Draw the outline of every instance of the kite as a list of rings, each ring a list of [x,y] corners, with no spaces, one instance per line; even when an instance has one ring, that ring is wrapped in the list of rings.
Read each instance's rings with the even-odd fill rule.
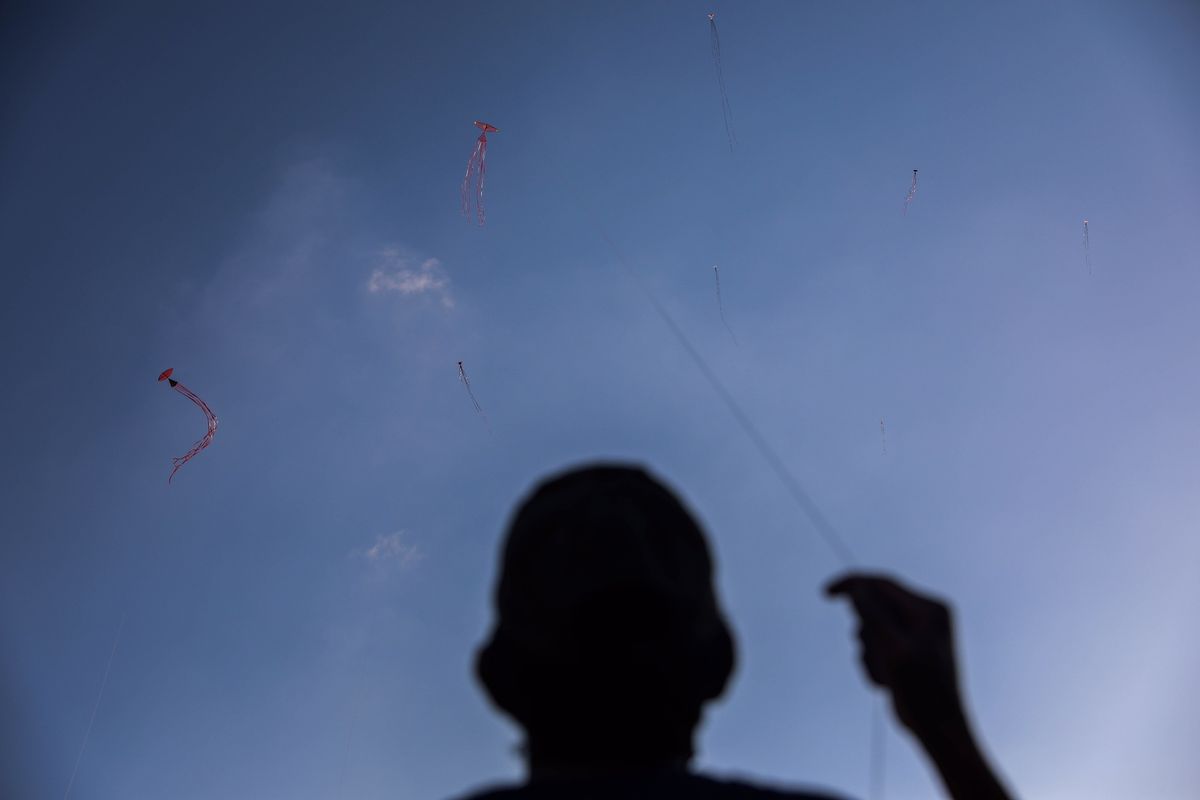
[[[710,35],[712,55],[721,99],[722,111],[730,149],[732,153],[736,140],[736,136],[733,129],[731,108],[728,99],[723,72],[719,35],[715,20],[715,12],[709,12],[707,16],[710,26]]]
[[[217,417],[205,402],[184,385],[171,377],[173,373],[173,367],[161,372],[158,382],[168,381],[170,387],[189,399],[201,409],[207,419],[207,433],[199,440],[183,455],[172,459],[173,466],[168,480],[169,484],[178,470],[200,452],[209,446],[215,434],[218,424]]]
[[[717,301],[720,318],[730,335],[735,345],[739,345],[735,335],[727,322],[723,310],[723,308],[718,265],[713,266],[714,271]]]
[[[460,379],[464,385],[474,407],[477,412],[488,426],[490,431],[490,424],[487,417],[474,395],[462,361],[458,361],[457,364]]]
[[[1085,262],[1089,271],[1089,275],[1092,271],[1092,268],[1090,258],[1090,247],[1089,238],[1088,219],[1083,219],[1083,247],[1085,258]]]
[[[474,149],[468,161],[466,172],[461,188],[461,205],[463,215],[469,219],[471,214],[472,199],[474,199],[477,219],[480,226],[485,225],[484,186],[486,174],[487,133],[498,133],[498,128],[481,121],[475,121],[474,125],[481,130]]]
[[[882,454],[886,455],[887,451],[886,446],[886,433],[884,421],[881,417],[880,424]]]
[[[918,170],[913,168],[911,183],[907,195],[905,199],[903,212],[906,216],[909,207],[917,192],[918,184]]]

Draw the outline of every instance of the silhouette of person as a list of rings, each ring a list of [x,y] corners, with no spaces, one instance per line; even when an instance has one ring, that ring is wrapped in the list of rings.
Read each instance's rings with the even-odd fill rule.
[[[639,467],[593,464],[547,479],[520,505],[508,529],[495,596],[496,624],[475,658],[476,674],[495,705],[524,729],[528,779],[523,785],[485,789],[462,800],[822,800],[837,797],[829,793],[770,788],[690,772],[694,732],[705,704],[721,695],[735,666],[735,645],[714,589],[712,563],[706,539],[694,517],[669,490]],[[828,596],[848,598],[859,619],[863,662],[872,681],[889,690],[897,718],[916,736],[939,771],[950,797],[990,800],[1008,797],[976,746],[959,695],[949,608],[882,576],[848,574],[827,586]]]

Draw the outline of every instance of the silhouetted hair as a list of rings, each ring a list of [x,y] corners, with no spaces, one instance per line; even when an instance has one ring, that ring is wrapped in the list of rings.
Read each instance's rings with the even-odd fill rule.
[[[639,467],[601,465],[578,468],[545,481],[521,504],[508,528],[495,597],[496,626],[477,656],[476,673],[495,703],[527,731],[530,747],[543,757],[566,763],[654,763],[693,755],[692,735],[704,703],[721,695],[734,667],[734,645],[714,590],[712,561],[704,535],[692,515],[670,491]]]

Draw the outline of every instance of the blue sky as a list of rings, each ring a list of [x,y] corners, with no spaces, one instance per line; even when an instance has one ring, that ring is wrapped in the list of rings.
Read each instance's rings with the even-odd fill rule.
[[[1196,357],[1200,328],[1200,12],[1192,2],[959,4],[722,3],[717,11],[738,148],[727,149],[702,3],[209,5],[176,11],[157,3],[15,7],[1,31],[0,231],[4,504],[0,507],[0,770],[16,796],[59,796],[71,778],[118,626],[125,625],[70,796],[81,798],[438,798],[521,773],[514,730],[490,711],[468,674],[471,653],[486,631],[499,535],[516,500],[546,472],[593,457],[639,460],[680,490],[710,530],[743,659],[730,694],[710,710],[700,741],[702,768],[866,794],[873,696],[858,673],[848,614],[818,596],[839,566],[603,241],[610,235],[865,564],[902,575],[955,601],[969,701],[989,748],[1021,795],[1046,798],[1187,798],[1198,786],[1200,638],[1193,617],[1200,604],[1200,435]],[[486,228],[462,220],[457,195],[478,119],[491,121]],[[932,779],[907,738],[893,727],[887,738],[887,798],[931,796]],[[167,484],[170,461],[204,432],[200,412],[153,379],[166,367],[213,406],[221,422],[214,443]],[[492,430],[476,417],[455,371],[463,359]],[[712,265],[717,264],[735,345],[717,317]],[[913,167],[921,184],[909,215],[900,212]],[[1081,249],[1083,218],[1090,219],[1092,272]]]

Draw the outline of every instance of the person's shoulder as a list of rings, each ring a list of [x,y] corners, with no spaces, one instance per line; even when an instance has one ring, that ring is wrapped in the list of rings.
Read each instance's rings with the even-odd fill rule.
[[[543,782],[530,784],[489,787],[458,797],[453,800],[848,800],[845,796],[822,791],[788,787],[766,786],[741,778],[722,778],[694,773],[685,773],[668,776],[620,780],[564,781]]]
[[[449,800],[520,800],[530,795],[521,793],[529,787],[523,786],[496,786],[473,790],[467,794],[455,795]]]
[[[845,796],[815,789],[762,784],[755,780],[737,777],[721,778],[707,775],[693,774],[689,776],[696,793],[687,795],[688,799],[694,797],[698,800],[849,800]]]

